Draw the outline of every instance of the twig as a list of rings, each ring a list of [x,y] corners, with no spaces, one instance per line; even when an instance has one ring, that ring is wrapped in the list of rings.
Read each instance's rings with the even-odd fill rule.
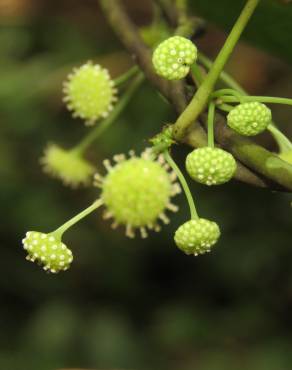
[[[178,113],[182,112],[186,106],[187,102],[184,90],[184,84],[181,82],[169,82],[157,76],[152,66],[152,54],[148,47],[144,43],[136,27],[128,16],[124,8],[119,0],[100,0],[101,6],[108,21],[118,37],[140,66],[148,80],[168,99]]]

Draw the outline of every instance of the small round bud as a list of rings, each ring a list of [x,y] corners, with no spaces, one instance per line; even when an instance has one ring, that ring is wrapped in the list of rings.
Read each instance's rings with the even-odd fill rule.
[[[229,153],[219,148],[204,147],[193,150],[187,157],[186,160],[186,167],[187,171],[191,178],[200,183],[207,185],[219,185],[228,182],[233,176],[235,172],[237,167],[236,162],[233,156]]]
[[[64,101],[66,102],[68,109],[72,111],[74,117],[79,117],[85,120],[86,124],[91,125],[95,123],[98,119],[107,117],[109,113],[113,108],[112,104],[116,101],[116,90],[114,87],[114,83],[111,79],[108,71],[99,65],[93,65],[90,61],[79,68],[74,69],[73,73],[68,76],[68,80],[64,84]]]
[[[197,59],[197,49],[195,45],[189,40],[183,37],[179,36],[174,36],[167,39],[158,45],[153,54],[152,61],[157,74],[169,80],[178,80],[183,78],[189,73],[190,67]]]
[[[245,136],[253,136],[263,132],[272,121],[272,114],[270,109],[265,105],[259,102],[248,102],[237,105],[234,109],[232,109],[229,113],[227,117],[227,124],[234,130],[238,133]]]
[[[53,233],[49,234],[34,231],[26,232],[26,236],[23,240],[23,247],[26,251],[27,255],[26,259],[33,262],[37,261],[36,262],[43,266],[44,270],[47,270],[53,273],[67,270],[73,260],[73,256],[71,250],[56,237]]]
[[[70,186],[74,188],[80,185],[85,185],[89,184],[93,177],[96,168],[84,159],[77,153],[73,151],[68,151],[63,149],[55,144],[51,144],[45,149],[44,155],[41,159],[41,163],[44,171],[54,177],[61,179],[65,184]]]
[[[201,218],[197,220],[191,220],[185,223],[179,227],[175,233],[174,240],[179,249],[180,249],[187,254],[192,254],[196,256],[210,251],[211,247],[217,242],[220,236],[220,230],[217,223]]]

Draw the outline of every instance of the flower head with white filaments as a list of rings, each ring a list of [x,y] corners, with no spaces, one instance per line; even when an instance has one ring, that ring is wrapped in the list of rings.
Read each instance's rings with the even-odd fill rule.
[[[79,117],[84,120],[87,125],[94,125],[99,118],[106,118],[113,108],[113,104],[117,99],[116,95],[117,91],[107,69],[103,68],[99,64],[94,64],[90,61],[78,68],[74,68],[73,72],[69,74],[68,78],[63,85],[63,90],[64,96],[63,100],[66,104],[68,109],[72,111],[73,117]]]
[[[135,230],[139,229],[142,238],[147,237],[147,229],[160,231],[159,220],[165,223],[169,223],[169,219],[165,213],[167,210],[176,212],[179,208],[170,202],[171,198],[180,192],[180,187],[176,181],[176,175],[165,162],[162,154],[154,161],[151,149],[147,149],[138,157],[131,150],[129,159],[123,154],[114,156],[115,165],[112,165],[108,159],[103,162],[108,173],[103,177],[97,173],[95,176],[95,186],[101,187],[101,199],[106,209],[104,212],[104,219],[114,219],[112,226],[114,228],[123,224],[126,228],[126,235],[132,239],[135,235]]]

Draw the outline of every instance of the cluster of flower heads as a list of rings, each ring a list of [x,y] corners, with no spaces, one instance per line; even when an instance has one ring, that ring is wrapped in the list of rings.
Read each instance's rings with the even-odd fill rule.
[[[128,237],[133,238],[139,229],[142,238],[147,237],[148,230],[160,231],[159,222],[168,223],[167,211],[177,212],[178,207],[170,200],[182,190],[177,181],[178,173],[185,192],[187,186],[181,178],[181,173],[175,164],[162,154],[158,155],[151,149],[147,149],[138,157],[131,151],[129,157],[123,154],[115,155],[112,162],[105,159],[104,163],[107,173],[103,176],[95,172],[95,167],[82,158],[78,150],[65,150],[53,144],[48,146],[41,161],[45,171],[74,187],[80,184],[89,184],[94,177],[94,185],[102,190],[97,204],[104,206],[104,218],[113,220],[112,227],[124,226]],[[89,62],[79,68],[74,70],[64,85],[65,101],[74,116],[84,119],[87,124],[92,124],[108,115],[116,98],[116,90],[107,70]],[[186,169],[191,178],[199,183],[210,186],[223,184],[231,180],[237,169],[236,161],[230,153],[212,145],[194,150],[186,157]],[[44,270],[54,273],[67,270],[73,260],[72,252],[62,242],[59,232],[45,233],[33,231],[27,233],[22,245],[27,253],[27,259],[43,266]],[[197,57],[197,49],[191,41],[179,36],[174,36],[159,44],[153,54],[153,63],[157,73],[168,80],[175,80],[185,78]],[[175,232],[174,240],[179,249],[188,254],[197,256],[209,252],[217,242],[220,236],[220,229],[216,222],[201,218],[192,212],[192,218],[180,226]],[[257,135],[266,129],[272,121],[271,110],[260,102],[246,102],[236,105],[227,116],[227,125],[239,134],[247,136]],[[172,131],[167,128],[165,138],[167,143],[173,144]],[[290,151],[283,159],[292,161]]]
[[[216,148],[212,145],[194,150],[186,157],[186,169],[191,178],[199,183],[210,186],[223,184],[231,180],[236,172],[237,166],[234,157],[228,152],[220,148]],[[154,51],[152,61],[157,74],[169,80],[175,80],[185,78],[189,71],[191,65],[197,60],[197,50],[195,45],[189,40],[183,37],[175,36],[168,38],[159,44]],[[175,241],[179,248],[183,250],[188,254],[193,254],[198,255],[209,251],[211,246],[215,244],[220,236],[220,232],[217,223],[199,218],[187,222],[178,229],[175,235]],[[272,118],[271,110],[265,105],[259,102],[253,101],[239,104],[231,109],[227,117],[227,124],[233,130],[242,135],[249,136],[254,136],[264,131],[271,124]],[[291,158],[287,154],[285,158]]]
[[[197,58],[197,48],[190,40],[180,36],[172,36],[160,43],[153,52],[152,61],[157,74],[169,80],[177,80],[185,78],[189,72],[191,65],[195,63]],[[271,122],[272,118],[271,111],[266,105],[256,101],[252,102],[246,102],[239,104],[230,111],[227,118],[228,126],[240,134],[247,136],[254,136],[264,131]]]
[[[72,111],[73,117],[78,117],[84,120],[85,125],[92,125],[102,118],[106,118],[113,109],[113,105],[117,100],[117,91],[107,69],[91,62],[87,62],[80,67],[73,70],[63,85],[63,91],[64,95],[63,99],[66,104],[68,109]],[[55,144],[48,144],[40,161],[45,172],[53,177],[60,179],[64,184],[75,188],[81,185],[88,185],[92,180],[93,175],[95,171],[95,166],[83,158],[82,154],[78,149],[66,150]]]
[[[129,159],[124,155],[118,155],[114,156],[114,164],[111,165],[109,159],[103,162],[108,173],[103,177],[99,174],[95,174],[95,186],[101,188],[100,200],[104,207],[104,218],[112,218],[114,228],[121,224],[126,227],[126,235],[131,238],[135,236],[135,231],[139,229],[142,238],[147,237],[147,229],[156,231],[160,230],[159,222],[168,223],[169,219],[166,213],[168,211],[176,212],[179,208],[171,202],[171,198],[181,191],[180,187],[176,180],[176,175],[165,162],[162,155],[155,159],[150,149],[145,151],[138,157],[131,151]],[[72,253],[53,233],[47,234],[36,232],[28,232],[23,242],[24,248],[28,254],[27,259],[31,261],[36,261],[42,265],[46,271],[57,272],[67,269],[72,261]]]

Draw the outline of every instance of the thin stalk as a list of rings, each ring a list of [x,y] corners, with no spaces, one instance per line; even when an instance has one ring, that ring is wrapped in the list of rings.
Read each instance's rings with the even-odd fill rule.
[[[211,98],[220,98],[226,96],[231,96],[229,95],[236,97],[240,102],[243,101],[243,95],[242,95],[237,91],[233,89],[227,88],[223,89],[217,90],[211,94]]]
[[[214,148],[214,126],[215,108],[215,104],[212,100],[209,105],[208,114],[207,124],[208,126],[208,146],[212,148]]]
[[[277,97],[261,96],[243,96],[242,98],[244,102],[257,102],[274,104],[278,104],[291,105],[292,107],[292,99],[286,98]],[[238,97],[233,96],[225,96],[220,98],[221,101],[235,103],[240,102]]]
[[[191,72],[195,83],[198,88],[203,82],[204,78],[201,71],[199,66],[195,63],[191,66]]]
[[[137,89],[141,84],[144,79],[144,76],[141,72],[133,81],[120,99],[111,113],[107,118],[100,123],[79,142],[73,149],[74,152],[78,153],[78,155],[82,155],[91,144],[111,125],[118,117],[125,108],[130,101]]]
[[[274,138],[278,145],[280,153],[292,150],[292,144],[290,140],[280,131],[274,123],[271,123],[267,128],[270,132]],[[237,103],[245,99],[248,94],[229,74],[223,71],[220,76],[220,79],[228,86],[237,91],[244,96],[244,98],[238,99]],[[209,69],[211,68],[213,63],[211,60],[201,53],[200,52],[198,58],[202,65]],[[230,112],[233,108],[233,106],[226,104],[220,104],[222,103],[216,105],[219,109],[226,112]],[[220,90],[223,91],[224,89]]]
[[[220,75],[233,50],[237,43],[250,18],[254,12],[260,0],[248,0],[239,17],[237,20],[226,41],[204,81],[187,107],[179,117],[176,122],[174,128],[174,132],[175,138],[179,141],[184,137],[186,129],[195,121],[207,105],[209,98]]]
[[[218,104],[217,103],[216,107],[221,110],[225,112],[229,112],[233,109],[235,108],[231,105],[227,104],[220,104],[222,103]]]
[[[185,195],[186,196],[190,211],[191,219],[195,219],[195,220],[199,219],[198,213],[197,213],[194,201],[191,192],[187,183],[184,176],[170,155],[168,151],[163,152],[165,159],[167,162],[169,164],[176,174],[181,184],[184,191]]]
[[[286,152],[288,151],[292,151],[292,144],[288,138],[279,130],[272,124],[270,124],[267,128],[271,133],[277,142],[278,144],[280,153]]]
[[[218,78],[228,86],[233,89],[244,95],[247,95],[246,91],[244,90],[232,76],[224,71],[223,70]],[[198,55],[198,60],[206,69],[210,70],[212,67],[214,62],[206,56],[201,52],[199,52]]]
[[[132,67],[124,73],[118,77],[114,80],[114,85],[117,87],[123,84],[128,81],[133,77],[139,72],[139,70],[138,66],[134,66]]]
[[[75,224],[88,215],[98,208],[102,205],[102,200],[100,199],[98,199],[91,205],[81,212],[75,216],[58,228],[53,232],[50,234],[54,234],[57,238],[61,239],[62,236],[65,231],[66,231]]]

